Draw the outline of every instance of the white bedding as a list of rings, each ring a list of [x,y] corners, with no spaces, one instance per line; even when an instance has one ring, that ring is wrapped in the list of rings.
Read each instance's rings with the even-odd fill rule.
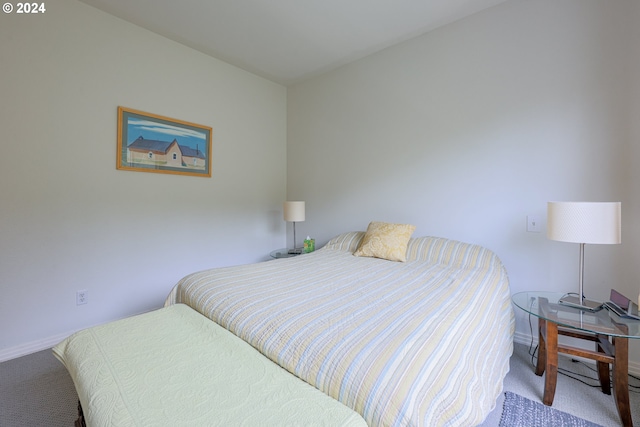
[[[189,275],[179,282],[168,297],[165,305],[185,303],[243,339],[270,359],[300,378],[361,414],[370,426],[462,426],[479,424],[493,408],[509,366],[514,330],[514,320],[506,271],[496,255],[482,247],[440,238],[427,237],[410,239],[406,264],[352,255],[364,233],[354,232],[341,234],[315,253],[257,264],[215,269]]]

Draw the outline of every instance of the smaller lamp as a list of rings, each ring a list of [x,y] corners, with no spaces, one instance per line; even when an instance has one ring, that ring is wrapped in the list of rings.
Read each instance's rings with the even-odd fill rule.
[[[296,248],[296,222],[300,222],[305,221],[305,201],[286,201],[283,206],[284,216],[284,220],[288,222],[293,222],[293,232],[294,236],[293,245],[293,249],[288,251],[291,254],[297,254],[302,253],[302,248]]]

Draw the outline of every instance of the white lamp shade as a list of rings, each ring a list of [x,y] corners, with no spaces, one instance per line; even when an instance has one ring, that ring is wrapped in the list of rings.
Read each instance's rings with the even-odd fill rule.
[[[547,237],[552,240],[567,242],[593,244],[621,244],[621,202],[548,202],[547,211]]]
[[[305,201],[286,201],[283,208],[284,212],[284,220],[288,222],[298,222],[305,221]]]

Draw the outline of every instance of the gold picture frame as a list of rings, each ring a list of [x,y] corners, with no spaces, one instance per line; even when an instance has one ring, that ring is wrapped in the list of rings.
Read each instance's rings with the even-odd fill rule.
[[[207,177],[211,177],[212,128],[197,124],[119,106],[118,113],[117,169],[122,170]]]

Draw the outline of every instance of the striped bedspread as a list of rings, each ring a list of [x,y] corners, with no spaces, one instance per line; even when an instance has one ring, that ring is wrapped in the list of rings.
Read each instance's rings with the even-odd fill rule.
[[[410,239],[406,263],[352,256],[364,233],[352,232],[339,235],[315,253],[250,265],[221,268],[191,274],[180,281],[169,295],[165,304],[185,303],[243,339],[269,358],[300,378],[360,413],[370,426],[465,426],[479,424],[493,408],[509,366],[514,330],[514,320],[506,271],[497,257],[490,251],[482,247],[441,238],[425,237]]]

